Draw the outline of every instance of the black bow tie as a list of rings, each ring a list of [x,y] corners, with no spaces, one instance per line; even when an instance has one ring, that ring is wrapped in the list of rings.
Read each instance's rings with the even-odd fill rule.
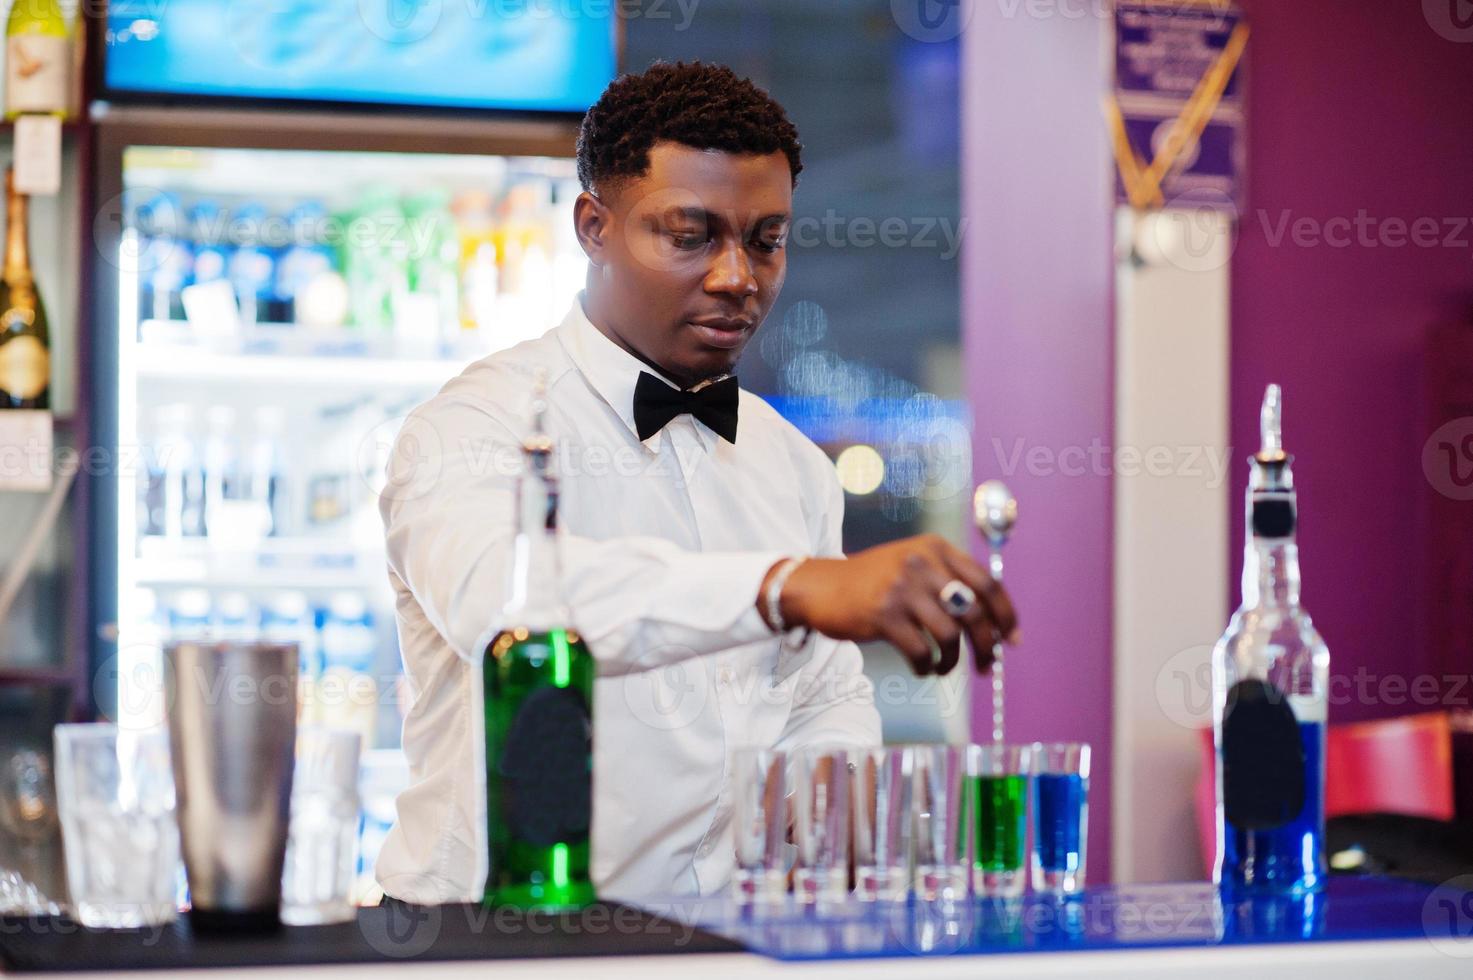
[[[649,372],[641,372],[635,389],[633,408],[638,437],[642,441],[657,433],[675,417],[688,413],[705,424],[723,438],[734,445],[737,430],[739,391],[737,378],[729,376],[694,391],[686,391],[672,387]]]

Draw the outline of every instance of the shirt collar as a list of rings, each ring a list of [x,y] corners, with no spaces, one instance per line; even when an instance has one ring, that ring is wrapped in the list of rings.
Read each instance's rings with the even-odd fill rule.
[[[559,335],[569,356],[597,393],[609,406],[637,439],[638,432],[633,413],[633,398],[639,374],[646,371],[675,388],[680,386],[618,345],[590,321],[584,310],[584,294],[580,290],[559,328]],[[703,447],[708,453],[719,437],[701,422],[691,419]],[[661,434],[657,432],[642,442],[651,451],[658,452],[662,441]]]

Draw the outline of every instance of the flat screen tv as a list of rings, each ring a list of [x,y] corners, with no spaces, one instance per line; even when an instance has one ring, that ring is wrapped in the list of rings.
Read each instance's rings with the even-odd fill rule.
[[[616,3],[569,2],[565,0],[112,0],[107,15],[103,88],[107,98],[197,102],[221,99],[574,113],[586,110],[617,72]]]

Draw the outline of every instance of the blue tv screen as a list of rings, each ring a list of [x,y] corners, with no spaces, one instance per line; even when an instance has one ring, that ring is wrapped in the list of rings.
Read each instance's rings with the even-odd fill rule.
[[[593,103],[616,72],[614,2],[571,3],[566,0],[114,0],[109,6],[106,40],[105,82],[109,93],[209,98],[220,97],[581,113]]]

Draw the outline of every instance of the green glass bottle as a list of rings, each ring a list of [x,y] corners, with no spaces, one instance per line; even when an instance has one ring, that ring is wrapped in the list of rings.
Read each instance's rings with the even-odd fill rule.
[[[483,669],[490,866],[483,904],[555,909],[578,908],[596,898],[589,874],[592,797],[592,708],[594,661],[585,644],[571,627],[568,610],[561,596],[556,534],[558,491],[552,468],[553,445],[545,430],[545,383],[540,380],[533,407],[533,434],[523,443],[524,469],[518,485],[518,520],[502,629],[484,652]]]

